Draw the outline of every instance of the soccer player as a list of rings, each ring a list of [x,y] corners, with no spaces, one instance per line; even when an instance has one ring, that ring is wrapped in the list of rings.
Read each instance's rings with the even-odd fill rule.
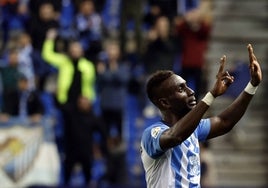
[[[241,118],[245,112],[259,85],[262,80],[262,73],[261,68],[254,54],[252,46],[249,44],[247,47],[249,55],[249,69],[251,77],[249,83],[237,98],[227,108],[217,115],[206,119],[201,119],[216,97],[222,95],[234,81],[234,77],[225,70],[226,56],[223,56],[220,61],[220,65],[214,86],[199,103],[197,103],[192,89],[188,87],[185,80],[171,71],[158,71],[151,76],[147,83],[147,94],[152,103],[159,109],[162,115],[162,120],[145,129],[142,136],[141,143],[141,157],[146,174],[147,188],[183,188],[200,187],[200,156],[199,141],[204,141],[224,134],[230,131]]]

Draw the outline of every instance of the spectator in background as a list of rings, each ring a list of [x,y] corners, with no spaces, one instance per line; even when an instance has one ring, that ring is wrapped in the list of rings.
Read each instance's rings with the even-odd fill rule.
[[[95,62],[97,54],[101,51],[102,47],[101,48],[102,27],[102,23],[100,15],[95,11],[95,6],[93,0],[83,0],[79,3],[79,7],[78,12],[76,16],[75,23],[75,28],[77,29],[79,41],[80,41],[84,51],[87,58]]]
[[[77,104],[81,96],[86,98],[90,101],[94,102],[95,98],[95,68],[92,62],[86,59],[83,55],[83,50],[81,44],[77,41],[70,41],[67,54],[60,53],[54,52],[55,39],[57,35],[57,30],[49,30],[47,34],[47,38],[44,43],[42,53],[43,59],[58,69],[57,89],[56,98],[62,113],[64,122],[64,134],[66,158],[63,165],[68,166],[68,154],[72,159],[72,145],[69,144],[72,140],[73,135],[72,128],[77,125],[73,123],[74,113],[77,109]],[[65,172],[65,179],[67,184],[68,178],[68,174],[69,173]]]
[[[66,184],[68,184],[70,180],[73,168],[77,163],[81,164],[86,185],[92,185],[92,179],[91,172],[93,164],[94,158],[96,157],[93,148],[95,144],[94,139],[94,135],[98,134],[100,137],[99,149],[100,149],[102,157],[106,157],[105,156],[107,152],[106,143],[106,137],[104,129],[105,129],[104,123],[101,118],[97,117],[94,113],[92,107],[92,101],[89,101],[89,99],[81,96],[78,100],[76,109],[73,110],[73,114],[71,118],[72,122],[71,121],[72,126],[68,129],[73,133],[69,135],[67,142],[68,146],[66,151],[66,155],[64,172],[65,180]]]
[[[4,47],[9,40],[14,35],[15,35],[19,32],[24,31],[28,24],[29,18],[29,14],[27,4],[27,0],[26,1],[20,0],[14,0],[10,1],[6,0],[2,0],[0,3],[2,14],[2,25],[3,37],[3,41]]]
[[[105,2],[102,13],[101,13],[103,25],[103,34],[106,38],[118,36],[119,28],[121,24],[120,21],[122,7],[121,0],[105,0]],[[98,1],[100,0],[95,0]]]
[[[39,2],[38,6],[34,6],[38,11],[37,15],[33,14],[32,15],[30,20],[30,24],[28,28],[28,31],[32,39],[32,44],[34,49],[33,56],[34,60],[35,58],[34,65],[36,74],[37,72],[38,78],[38,84],[39,88],[37,89],[43,90],[48,76],[54,71],[50,65],[45,62],[41,56],[41,52],[44,41],[45,40],[47,31],[52,28],[57,28],[59,27],[59,23],[57,19],[57,14],[53,6],[53,4],[45,1],[37,1]]]
[[[107,41],[105,48],[105,52],[103,52],[103,59],[97,64],[97,68],[98,78],[97,86],[99,90],[100,102],[101,113],[107,127],[106,129],[108,137],[108,143],[109,151],[107,177],[106,177],[109,182],[116,184],[124,181],[126,173],[125,172],[125,149],[121,146],[124,146],[123,137],[123,118],[125,106],[127,91],[127,87],[130,74],[130,70],[128,69],[128,65],[121,61],[120,57],[121,57],[120,47],[118,41]],[[120,169],[117,167],[120,166]]]
[[[44,111],[43,105],[39,97],[39,93],[33,89],[29,89],[29,82],[28,78],[24,75],[23,74],[19,74],[17,85],[17,89],[8,97],[10,98],[6,98],[4,102],[3,109],[0,119],[3,120],[8,120],[8,116],[13,116],[18,117],[23,119],[21,120],[27,120],[29,117],[31,122],[36,122],[40,121]]]
[[[108,41],[106,44],[102,59],[98,62],[97,66],[98,80],[97,86],[99,90],[101,111],[104,119],[106,122],[108,135],[112,136],[113,125],[114,126],[118,139],[122,142],[123,132],[123,112],[125,104],[126,96],[126,90],[130,72],[129,72],[127,64],[122,63],[120,57],[121,56],[119,44],[117,41]]]
[[[142,39],[142,25],[143,13],[143,9],[144,1],[142,0],[136,0],[134,1],[121,1],[121,7],[120,26],[120,39],[121,45],[120,43],[122,53],[125,53],[125,45],[128,39],[127,34],[128,33],[133,33],[136,41],[137,43],[137,49],[139,50],[141,49]]]
[[[18,57],[18,51],[16,48],[12,48],[7,51],[7,62],[0,70],[2,83],[3,91],[3,103],[5,103],[7,101],[12,100],[12,98],[16,98],[17,85],[19,76],[18,65],[19,64]]]
[[[18,51],[19,71],[25,75],[27,77],[29,89],[35,89],[35,73],[33,63],[32,52],[33,54],[33,49],[31,41],[31,37],[26,33],[24,32],[19,34],[18,43],[19,50]]]
[[[57,35],[57,30],[52,29],[47,32],[47,39],[45,40],[42,52],[42,55],[45,61],[46,61],[58,69],[59,74],[58,79],[57,100],[61,105],[67,104],[71,104],[72,106],[76,106],[77,101],[80,95],[85,97],[92,101],[96,100],[95,99],[95,68],[92,62],[86,59],[83,55],[83,51],[82,47],[79,42],[75,41],[70,41],[67,54],[60,53],[54,52],[55,39]]]
[[[31,38],[32,36],[33,47],[37,50],[41,52],[44,40],[45,40],[47,31],[52,28],[57,28],[59,27],[59,23],[57,17],[57,15],[53,6],[54,5],[50,3],[45,1],[43,3],[38,6],[37,5],[38,11],[37,15],[31,16],[29,28],[28,27]]]
[[[204,10],[199,7],[188,11],[182,19],[176,21],[176,32],[180,39],[182,43],[181,62],[181,74],[196,92],[196,97],[198,98],[202,92],[201,87],[205,89],[202,83],[203,79],[203,74],[205,62],[205,55],[207,50],[207,46],[210,38],[212,21],[210,16],[209,9]]]
[[[173,65],[175,61],[176,44],[174,40],[170,34],[170,22],[167,17],[163,16],[162,16],[158,18],[157,19],[155,25],[149,32],[148,34],[148,38],[149,42],[146,50],[144,56],[144,63],[146,74],[148,75],[157,70],[166,69],[173,70]]]
[[[173,70],[174,65],[176,58],[177,45],[176,41],[171,35],[171,27],[169,19],[165,16],[161,16],[159,17],[158,17],[153,28],[152,29],[148,31],[148,39],[149,41],[143,57],[144,61],[145,77],[146,80],[148,75],[156,71],[157,70]],[[144,99],[145,100],[144,105],[145,107],[143,112],[146,117],[152,117],[156,115],[157,115],[157,110],[148,100]]]
[[[48,4],[47,3],[52,5],[55,12],[54,12],[55,14],[54,15],[56,19],[59,17],[62,6],[62,0],[24,0],[22,1],[27,1],[28,3],[29,10],[31,14],[31,17],[38,17],[39,13],[39,11],[40,7],[44,4]]]

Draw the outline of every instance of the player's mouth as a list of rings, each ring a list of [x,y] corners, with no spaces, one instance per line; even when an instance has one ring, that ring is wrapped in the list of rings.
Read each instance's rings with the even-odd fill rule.
[[[196,106],[197,103],[195,99],[193,99],[189,101],[188,104],[191,108],[192,107]]]

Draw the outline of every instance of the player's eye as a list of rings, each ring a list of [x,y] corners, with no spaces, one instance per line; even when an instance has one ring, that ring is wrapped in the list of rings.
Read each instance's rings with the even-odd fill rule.
[[[180,93],[185,91],[185,88],[181,86],[179,86],[178,91],[179,93],[180,91]]]

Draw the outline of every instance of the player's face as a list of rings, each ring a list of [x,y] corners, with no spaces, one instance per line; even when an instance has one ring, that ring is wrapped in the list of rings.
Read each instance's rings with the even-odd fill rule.
[[[174,114],[183,115],[187,113],[196,106],[196,101],[193,90],[187,86],[186,81],[181,77],[177,75],[173,75],[166,81],[168,81],[166,85],[169,95],[168,93],[167,98],[171,107],[170,108],[170,109]]]

